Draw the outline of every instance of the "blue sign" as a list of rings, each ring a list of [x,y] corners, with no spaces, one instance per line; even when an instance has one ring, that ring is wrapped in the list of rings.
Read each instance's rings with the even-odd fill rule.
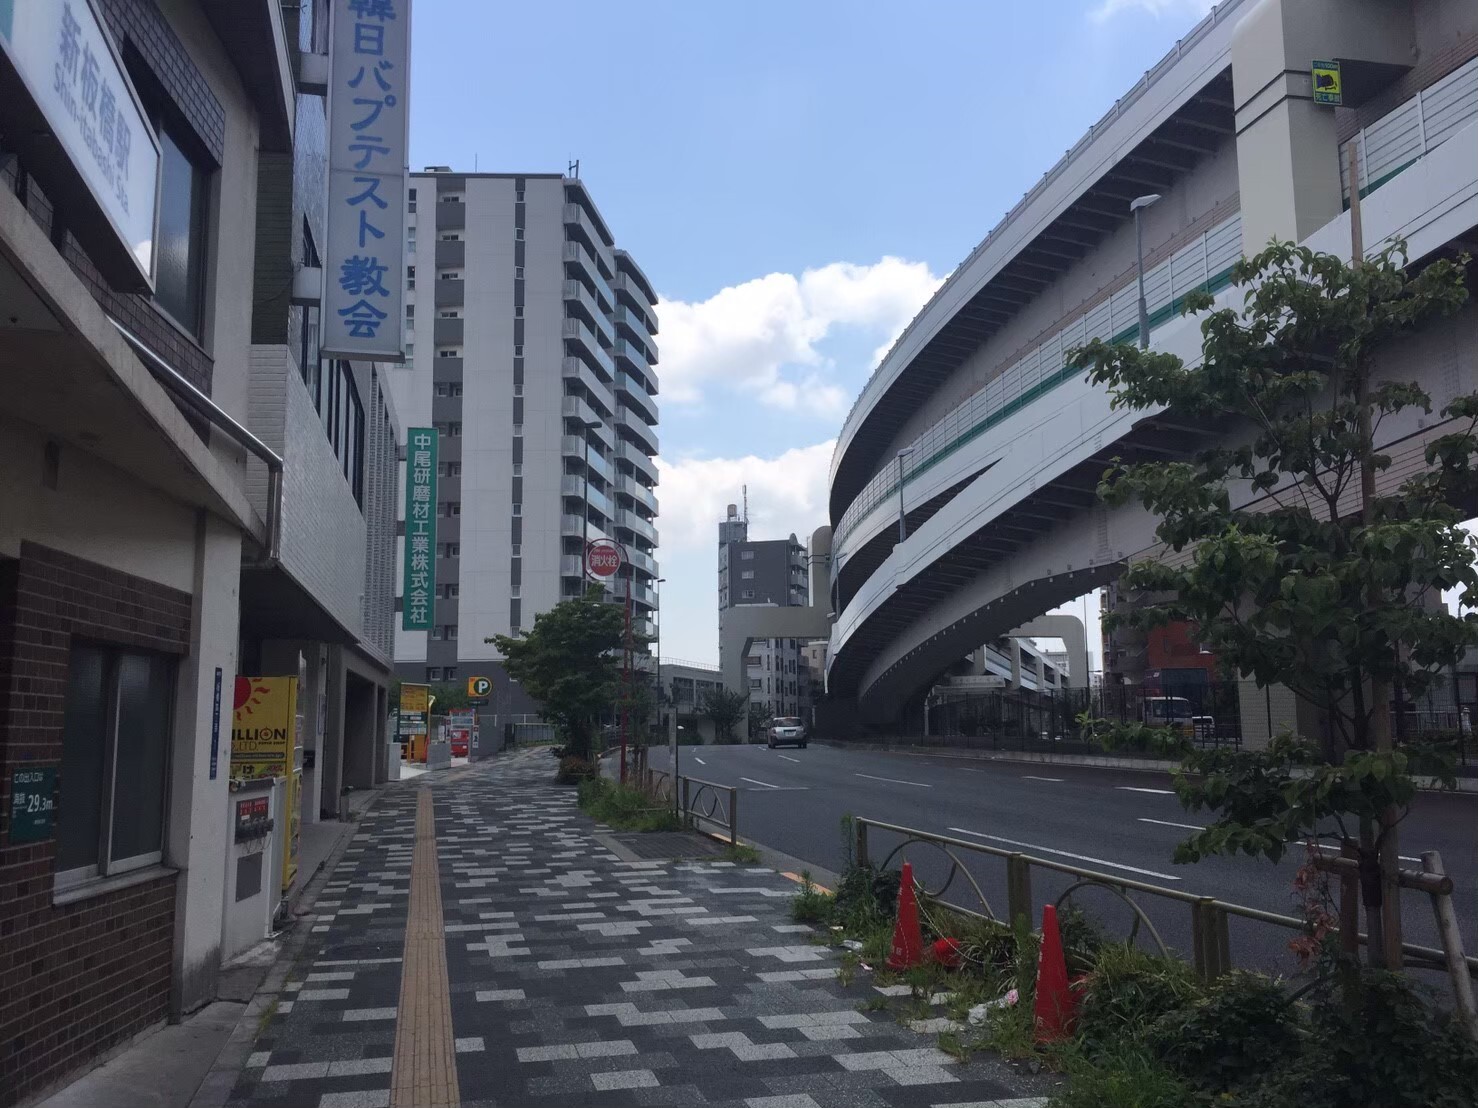
[[[221,667],[216,667],[214,675],[214,685],[211,738],[209,764],[209,780],[217,780],[218,771],[221,706],[223,673]]]

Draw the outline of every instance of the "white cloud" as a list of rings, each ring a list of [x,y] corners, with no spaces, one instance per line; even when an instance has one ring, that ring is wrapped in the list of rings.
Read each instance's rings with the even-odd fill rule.
[[[1091,21],[1101,24],[1128,12],[1144,12],[1156,18],[1164,16],[1194,16],[1198,18],[1210,10],[1214,0],[1102,0],[1090,14]]]
[[[826,522],[826,501],[829,466],[835,442],[830,440],[814,445],[790,449],[776,457],[692,458],[673,461],[658,457],[662,554],[717,546],[717,526],[729,503],[740,504],[747,485],[751,537],[755,539],[782,538],[793,532],[805,543],[814,529]],[[677,566],[664,563],[664,572],[675,572]]]
[[[749,490],[750,537],[757,540],[783,538],[792,533],[808,544],[812,530],[826,522],[827,475],[834,441],[790,449],[776,457],[658,459],[661,543],[658,555],[665,581],[662,585],[662,656],[716,664],[718,654],[717,579],[717,527],[728,503],[740,504],[744,485]]]
[[[870,266],[839,262],[799,274],[773,273],[724,289],[701,303],[662,299],[657,308],[661,324],[662,382],[664,400],[687,404],[699,401],[708,387],[717,384],[756,396],[764,404],[786,410],[807,410],[826,417],[843,413],[849,400],[848,390],[828,379],[832,365],[817,346],[840,328],[854,328],[865,333],[885,336],[884,350],[942,282],[925,264],[889,256]]]

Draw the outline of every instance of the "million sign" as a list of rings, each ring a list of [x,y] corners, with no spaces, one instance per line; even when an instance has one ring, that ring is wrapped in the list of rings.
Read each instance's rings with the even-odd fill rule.
[[[298,678],[285,676],[265,677],[240,677],[236,678],[231,747],[231,776],[235,779],[251,780],[284,776],[290,771],[297,717]]]

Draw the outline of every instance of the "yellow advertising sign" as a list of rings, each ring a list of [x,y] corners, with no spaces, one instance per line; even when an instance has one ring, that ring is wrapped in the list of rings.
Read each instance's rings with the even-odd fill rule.
[[[400,694],[399,719],[399,732],[401,736],[423,735],[427,733],[430,704],[430,686],[402,683]]]
[[[1343,102],[1342,75],[1340,61],[1321,61],[1317,60],[1312,63],[1312,75],[1313,97],[1315,103],[1330,106],[1341,106]]]
[[[235,779],[251,780],[285,776],[291,771],[296,737],[298,678],[288,676],[266,677],[238,677],[235,686],[231,749],[231,776]]]

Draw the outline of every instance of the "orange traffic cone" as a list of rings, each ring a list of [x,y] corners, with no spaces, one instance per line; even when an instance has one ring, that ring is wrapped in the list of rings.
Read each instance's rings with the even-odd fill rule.
[[[905,861],[902,865],[896,926],[890,953],[885,964],[888,969],[896,971],[912,968],[923,963],[923,945],[911,868],[911,864]]]
[[[1077,999],[1069,984],[1063,948],[1054,905],[1046,905],[1043,911],[1042,936],[1034,1003],[1035,1037],[1038,1044],[1055,1042],[1070,1035],[1076,1018]]]

